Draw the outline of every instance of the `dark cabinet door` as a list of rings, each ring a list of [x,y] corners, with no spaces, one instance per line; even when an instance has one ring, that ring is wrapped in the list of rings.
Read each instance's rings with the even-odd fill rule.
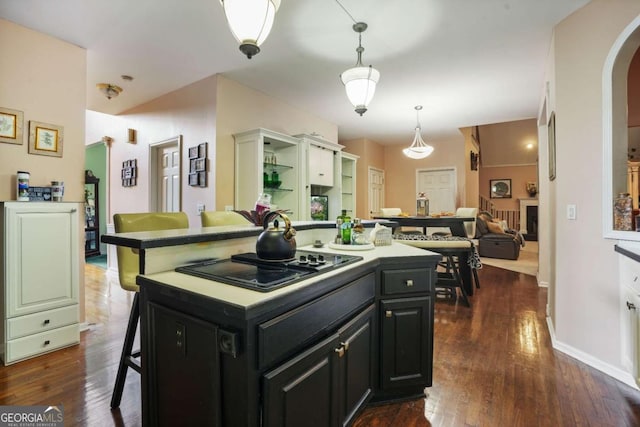
[[[326,427],[336,424],[332,421],[336,416],[337,395],[334,389],[336,369],[335,364],[337,360],[333,353],[339,348],[339,334],[334,334],[275,369],[264,375],[263,427]]]
[[[221,426],[221,414],[220,371],[218,345],[218,329],[215,325],[150,302],[147,315],[149,330],[147,356],[143,362],[148,373],[145,377],[149,407],[145,409],[145,414],[149,414],[149,419],[144,420],[144,425],[189,426]]]
[[[429,296],[382,300],[380,325],[381,335],[381,387],[388,390],[397,387],[414,386],[432,386],[432,349],[433,343],[432,318],[432,298]]]
[[[373,324],[375,306],[371,305],[346,325],[339,332],[340,346],[337,353],[338,357],[338,389],[342,391],[338,397],[338,425],[349,425],[354,419],[359,409],[370,399],[372,392],[372,374]]]
[[[275,369],[264,375],[264,409],[263,426],[268,427],[322,427],[348,425],[358,411],[368,400],[372,391],[371,381],[372,375],[371,355],[373,335],[372,330],[374,306],[371,305],[342,327],[339,331]]]

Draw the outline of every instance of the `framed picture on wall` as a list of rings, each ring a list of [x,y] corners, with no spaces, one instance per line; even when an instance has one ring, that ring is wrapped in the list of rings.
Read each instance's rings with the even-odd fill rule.
[[[490,198],[511,198],[512,196],[511,183],[511,179],[491,179],[490,182]]]

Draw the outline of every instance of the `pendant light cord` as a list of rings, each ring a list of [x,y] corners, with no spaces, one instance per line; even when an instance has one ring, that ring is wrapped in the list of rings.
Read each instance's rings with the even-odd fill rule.
[[[342,4],[341,4],[339,0],[336,0],[336,2],[350,18],[354,23],[354,24],[359,23],[353,17]]]

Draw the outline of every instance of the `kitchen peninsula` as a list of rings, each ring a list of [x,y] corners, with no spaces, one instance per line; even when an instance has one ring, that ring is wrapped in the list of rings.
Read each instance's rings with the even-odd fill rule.
[[[174,271],[176,267],[209,258],[226,259],[235,254],[255,251],[255,239],[263,228],[230,226],[157,232],[127,233],[103,236],[103,242],[137,248],[141,253],[141,267],[145,273],[136,279],[140,286],[143,414],[143,425],[174,425],[179,424],[233,426],[326,426],[349,425],[367,403],[419,398],[432,381],[433,311],[435,267],[440,255],[397,243],[364,251],[348,251],[310,245],[317,240],[330,241],[335,233],[335,224],[330,222],[295,222],[299,252],[321,255],[327,260],[353,256],[348,264],[321,272],[268,292],[261,292]]]

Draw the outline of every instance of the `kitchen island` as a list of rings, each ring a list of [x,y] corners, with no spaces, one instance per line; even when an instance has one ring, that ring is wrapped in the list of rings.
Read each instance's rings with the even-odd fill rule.
[[[364,406],[371,403],[424,397],[424,388],[431,385],[433,345],[433,310],[435,267],[440,255],[395,243],[365,251],[346,251],[308,246],[298,248],[328,256],[357,254],[363,259],[268,292],[260,292],[173,271],[176,265],[167,264],[165,270],[139,275],[141,314],[143,425],[296,426],[326,426],[349,425]],[[324,233],[321,227],[302,234],[300,241],[308,243]],[[248,250],[252,248],[231,245],[226,247]],[[147,252],[147,265],[157,265],[150,258]],[[234,231],[234,239],[244,239]]]

